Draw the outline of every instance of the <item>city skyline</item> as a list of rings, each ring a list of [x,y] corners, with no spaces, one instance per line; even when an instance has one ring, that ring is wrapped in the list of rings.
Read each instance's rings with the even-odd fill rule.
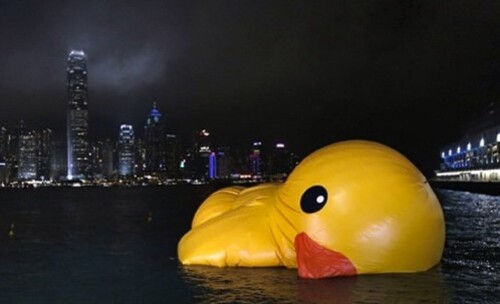
[[[180,138],[189,138],[196,129],[207,128],[223,143],[262,141],[268,142],[285,140],[303,156],[320,147],[344,139],[373,139],[397,149],[423,169],[429,171],[438,166],[441,147],[460,138],[464,126],[470,118],[500,98],[499,68],[497,51],[500,6],[494,1],[472,2],[468,1],[440,2],[386,1],[381,2],[357,1],[251,1],[222,1],[211,3],[165,1],[158,2],[113,1],[72,1],[41,3],[29,1],[0,3],[0,35],[5,42],[0,50],[0,104],[0,125],[13,126],[21,119],[37,128],[48,127],[58,134],[65,131],[65,59],[70,50],[85,50],[89,67],[89,136],[95,139],[115,138],[121,123],[141,126],[152,102],[156,102],[169,127],[177,132]]]
[[[135,116],[128,120],[120,123],[117,132],[110,137],[102,138],[98,138],[90,136],[88,131],[91,126],[88,121],[89,111],[88,90],[87,53],[83,50],[70,50],[67,58],[68,66],[66,70],[67,78],[67,109],[66,116],[65,135],[61,132],[50,135],[60,140],[64,137],[67,148],[67,157],[68,179],[85,177],[89,161],[88,156],[89,147],[93,143],[109,140],[119,144],[122,139],[122,133],[125,127],[131,134],[132,138],[135,138],[132,124],[128,124],[128,121],[133,121]],[[138,134],[147,140],[148,137],[153,138],[165,138],[172,133],[177,133],[175,129],[167,128],[167,123],[161,118],[164,114],[159,110],[156,101],[152,101],[150,106],[149,115],[145,118],[143,117],[143,126],[135,129],[143,131]],[[45,125],[40,125],[34,128],[32,123],[28,122],[23,119],[20,119],[12,125],[6,125],[11,129],[19,128],[29,130],[26,136],[31,136],[31,130],[48,130],[52,133],[54,131]],[[208,131],[198,126],[190,125],[188,128],[191,134],[190,138],[184,138],[182,141],[184,148],[192,145],[197,133],[201,132],[208,135]],[[161,119],[160,131],[153,130],[154,133],[161,133],[148,135],[148,130],[154,129]],[[237,142],[237,146],[251,146],[252,140]],[[285,145],[280,141],[276,140],[266,144],[270,145]],[[153,159],[154,165],[148,164],[151,167],[158,167],[156,157],[147,157]],[[220,142],[215,145],[227,146],[228,143]],[[252,137],[254,141],[263,142],[257,137]],[[156,142],[155,145],[159,145],[163,143],[164,142]],[[158,152],[148,152],[156,154]],[[74,160],[78,157],[78,161]]]
[[[121,123],[117,136],[112,139],[92,139],[89,135],[89,108],[88,89],[87,54],[82,50],[70,50],[67,59],[67,88],[66,137],[57,136],[50,128],[35,129],[28,125],[21,119],[14,128],[9,129],[2,126],[0,130],[0,187],[30,187],[39,184],[53,186],[81,183],[88,185],[128,185],[169,184],[197,182],[205,182],[210,180],[255,181],[282,179],[293,169],[299,159],[293,152],[288,152],[283,143],[276,144],[274,151],[260,141],[245,144],[244,148],[213,142],[211,133],[205,129],[196,131],[191,142],[183,146],[177,135],[167,128],[166,122],[154,101],[150,111],[143,123],[143,134],[136,137],[134,127],[130,124]]]

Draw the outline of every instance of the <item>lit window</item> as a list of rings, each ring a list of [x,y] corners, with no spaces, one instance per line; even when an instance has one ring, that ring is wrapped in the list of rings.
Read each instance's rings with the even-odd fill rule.
[[[467,150],[471,150],[471,144],[470,141],[467,145]]]
[[[460,153],[461,151],[461,149],[459,145],[457,148],[457,153]]]
[[[481,147],[483,147],[485,142],[484,143],[484,138],[481,138],[479,145]]]
[[[453,150],[449,149],[448,154],[450,157],[452,155],[452,151]]]

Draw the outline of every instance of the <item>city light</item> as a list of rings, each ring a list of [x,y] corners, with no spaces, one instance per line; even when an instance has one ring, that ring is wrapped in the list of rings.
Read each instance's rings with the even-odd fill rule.
[[[200,130],[200,135],[203,136],[207,137],[211,134],[206,130],[204,128],[201,132]]]
[[[92,142],[89,136],[88,104],[87,91],[87,67],[86,56],[83,51],[73,50],[69,53],[66,71],[67,81],[66,91],[69,97],[67,103],[65,139],[54,146],[56,138],[51,136],[52,130],[33,131],[27,130],[21,134],[16,134],[17,130],[25,130],[23,120],[16,129],[9,131],[5,128],[0,128],[0,183],[4,187],[70,186],[153,185],[161,185],[181,183],[193,183],[202,184],[217,179],[241,183],[271,180],[276,181],[288,174],[298,162],[298,158],[292,153],[288,153],[283,142],[275,144],[276,149],[269,149],[259,140],[251,141],[234,147],[216,145],[207,129],[195,129],[195,142],[183,150],[176,134],[167,134],[167,126],[155,102],[144,121],[144,132],[142,138],[136,138],[133,125],[124,123],[120,125],[114,139]],[[9,146],[6,139],[11,137],[19,139],[19,144]]]

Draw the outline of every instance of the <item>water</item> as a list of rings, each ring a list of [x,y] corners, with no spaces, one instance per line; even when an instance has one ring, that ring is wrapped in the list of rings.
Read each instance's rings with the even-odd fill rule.
[[[167,187],[123,188],[54,188],[27,190],[0,189],[0,303],[499,303],[500,295],[500,197],[436,189],[444,209],[447,228],[446,246],[441,264],[427,273],[375,275],[319,280],[306,280],[298,278],[295,270],[280,268],[253,269],[237,268],[183,267],[176,260],[176,248],[178,240],[188,229],[193,215],[199,203],[214,190],[214,186],[173,186]],[[11,223],[14,223],[14,237],[7,236]]]

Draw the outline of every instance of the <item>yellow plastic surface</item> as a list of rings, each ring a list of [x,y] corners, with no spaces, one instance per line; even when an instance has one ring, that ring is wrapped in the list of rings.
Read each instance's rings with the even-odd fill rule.
[[[445,223],[440,203],[422,173],[406,158],[398,152],[380,143],[360,140],[350,140],[329,145],[314,152],[302,161],[282,184],[264,184],[250,188],[232,187],[222,189],[214,193],[203,202],[194,216],[192,229],[183,236],[178,245],[178,256],[181,264],[192,265],[234,266],[255,267],[276,266],[297,267],[297,257],[294,243],[296,235],[303,233],[323,247],[346,256],[355,268],[357,274],[424,271],[438,264],[442,256],[445,239]],[[327,195],[317,200],[324,205],[319,211],[307,213],[301,208],[301,200],[308,189],[318,185],[327,191]]]

